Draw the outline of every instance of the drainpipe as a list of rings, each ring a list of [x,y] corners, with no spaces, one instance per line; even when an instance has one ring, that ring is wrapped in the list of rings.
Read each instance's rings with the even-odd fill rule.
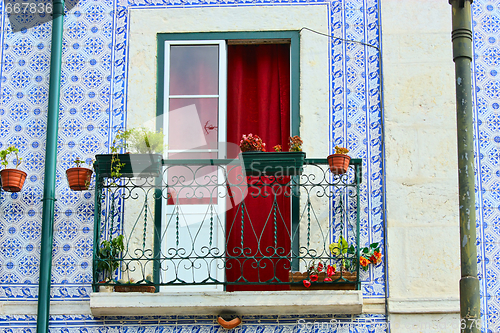
[[[53,0],[53,14],[52,29],[51,52],[50,75],[48,99],[48,110],[46,144],[46,151],[44,185],[42,220],[40,262],[39,289],[37,319],[37,333],[48,333],[50,305],[51,274],[54,214],[56,172],[58,131],[60,92],[63,28],[64,0]]]
[[[452,29],[453,59],[455,63],[456,87],[457,121],[458,160],[459,174],[459,199],[461,268],[460,293],[461,332],[480,332],[480,306],[479,283],[477,276],[476,220],[475,214],[474,155],[472,104],[472,81],[471,72],[472,50],[471,9],[472,0],[448,0],[452,7]]]

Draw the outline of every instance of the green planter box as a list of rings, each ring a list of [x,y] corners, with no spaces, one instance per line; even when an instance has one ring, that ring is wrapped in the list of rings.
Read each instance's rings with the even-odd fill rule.
[[[162,160],[162,155],[158,154],[118,154],[118,158],[120,159],[120,163],[126,163],[120,170],[122,177],[157,177],[161,174]],[[96,160],[94,164],[94,167],[99,177],[111,177],[111,164],[112,154],[101,154],[96,156]]]
[[[245,170],[247,176],[290,176],[299,175],[303,172],[303,167],[306,156],[306,152],[244,152],[240,154],[240,159]]]

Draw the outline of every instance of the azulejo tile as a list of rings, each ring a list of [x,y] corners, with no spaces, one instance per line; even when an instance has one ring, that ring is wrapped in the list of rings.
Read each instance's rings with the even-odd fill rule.
[[[61,105],[61,125],[59,154],[56,217],[53,297],[60,299],[88,298],[90,265],[88,259],[91,248],[93,205],[93,194],[88,197],[70,192],[65,182],[64,171],[74,154],[88,159],[97,152],[106,152],[109,141],[117,129],[125,127],[126,113],[126,92],[128,33],[128,9],[133,6],[199,7],[205,5],[238,5],[240,2],[200,1],[148,1],[142,0],[92,1],[80,0],[77,7],[66,15],[67,28],[64,35],[63,86]],[[26,247],[38,243],[40,238],[40,208],[31,209],[41,194],[44,162],[45,113],[38,118],[33,117],[33,109],[47,110],[48,74],[50,59],[50,24],[45,24],[20,35],[3,32],[4,41],[7,46],[2,59],[2,73],[8,80],[2,87],[2,105],[7,110],[19,110],[15,118],[0,117],[0,143],[4,145],[14,143],[24,149],[25,166],[35,178],[26,195],[16,199],[6,198],[11,205],[5,221],[18,227],[20,252],[14,255],[27,254],[24,271],[12,269],[2,275],[9,284],[23,282],[22,273],[31,274],[37,258]],[[366,158],[364,182],[370,182],[370,188],[364,184],[362,223],[365,239],[380,237],[380,233],[371,231],[370,226],[378,230],[382,222],[373,206],[381,207],[380,195],[367,195],[368,189],[380,189],[379,168],[381,151],[376,140],[382,133],[368,133],[367,119],[380,111],[379,82],[377,71],[380,65],[374,51],[361,46],[337,43],[331,65],[332,73],[339,73],[340,80],[333,79],[337,74],[332,74],[332,147],[336,144],[347,146],[360,157]],[[371,43],[378,43],[379,29],[378,0],[345,0],[328,3],[332,18],[331,33],[342,37],[363,40],[366,34]],[[371,287],[365,289],[366,296],[383,294],[383,270],[377,269],[367,277]],[[27,287],[9,286],[2,293],[21,300],[29,289],[29,298],[36,296],[36,287]],[[248,1],[248,5],[269,4],[280,4],[280,1]],[[12,256],[15,246],[8,245],[5,250]],[[19,125],[21,135],[8,129]],[[346,70],[354,75],[343,81]],[[357,121],[352,119],[361,113],[363,120]],[[97,325],[103,324],[90,318],[88,322]],[[290,3],[307,5],[306,1],[295,1]],[[21,202],[20,209],[15,206],[16,200]],[[70,283],[84,283],[84,286],[75,286]],[[343,109],[339,114],[333,112],[338,109]],[[367,169],[373,174],[367,175]],[[76,321],[76,317],[67,319]],[[253,328],[245,328],[250,332]]]

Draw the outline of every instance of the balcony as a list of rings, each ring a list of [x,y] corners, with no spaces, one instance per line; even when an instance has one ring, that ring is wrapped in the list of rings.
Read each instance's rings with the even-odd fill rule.
[[[97,292],[105,286],[118,287],[147,286],[151,292],[179,297],[198,293],[218,295],[237,294],[241,297],[280,295],[291,297],[320,297],[324,306],[324,290],[359,290],[359,190],[361,178],[361,159],[352,159],[348,173],[334,177],[329,170],[326,159],[306,159],[301,175],[285,176],[245,176],[239,160],[163,160],[159,173],[134,177],[130,174],[117,179],[96,173],[93,291]],[[112,256],[103,256],[103,246],[119,236],[123,235],[123,249]],[[357,303],[356,313],[360,310],[360,292],[350,293],[344,291],[337,294],[353,298],[344,304]],[[232,305],[227,300],[219,304],[213,299],[210,303],[218,310]],[[99,299],[100,304],[110,297],[108,293],[93,293],[94,300]],[[114,312],[95,310],[98,315],[118,314]],[[115,292],[112,297],[119,298],[124,294]],[[191,301],[186,309],[194,309]],[[183,302],[180,298],[176,306]]]

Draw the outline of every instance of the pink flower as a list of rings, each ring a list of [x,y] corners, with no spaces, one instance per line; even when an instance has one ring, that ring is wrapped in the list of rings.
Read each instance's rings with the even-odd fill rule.
[[[326,277],[324,280],[324,282],[332,282],[332,279],[330,277]]]

